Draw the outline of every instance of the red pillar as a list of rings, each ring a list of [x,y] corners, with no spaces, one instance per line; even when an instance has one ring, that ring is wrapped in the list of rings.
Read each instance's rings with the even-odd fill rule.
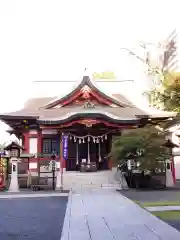
[[[24,140],[24,144],[23,145],[25,146],[23,146],[25,150],[26,153],[29,153],[29,133],[28,132],[24,132],[23,134]]]
[[[108,157],[108,167],[111,171],[112,167],[112,159],[109,159]]]
[[[40,129],[38,132],[37,146],[37,151],[38,153],[42,153],[42,132]]]

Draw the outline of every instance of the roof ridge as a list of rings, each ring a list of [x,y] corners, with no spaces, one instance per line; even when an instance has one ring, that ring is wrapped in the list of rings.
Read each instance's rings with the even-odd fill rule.
[[[86,85],[87,85],[90,87],[94,86],[93,87],[103,94],[108,98],[109,98],[109,100],[118,105],[122,105],[122,106],[126,107],[130,105],[132,105],[126,97],[122,95],[124,97],[124,101],[119,100],[121,99],[116,98],[110,94],[106,91],[101,89],[97,84],[94,79],[89,77],[88,75],[84,75],[80,82],[79,80],[72,88],[73,89],[68,92],[70,93],[64,94],[52,100],[48,103],[42,106],[42,107],[46,108],[51,107],[59,101],[64,99],[68,97],[66,96],[73,94],[77,89],[82,87]],[[128,102],[125,101],[127,100]],[[121,94],[120,92],[119,94]]]

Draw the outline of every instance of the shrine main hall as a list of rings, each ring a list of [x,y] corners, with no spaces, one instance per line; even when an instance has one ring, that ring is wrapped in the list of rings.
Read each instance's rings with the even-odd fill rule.
[[[55,97],[31,98],[25,103],[24,108],[18,111],[0,114],[0,120],[10,126],[9,133],[16,135],[24,148],[24,153],[29,154],[34,154],[30,158],[24,170],[25,172],[29,170],[36,172],[40,161],[42,165],[47,165],[51,158],[52,153],[56,153],[57,168],[60,168],[60,162],[67,171],[80,171],[82,165],[93,165],[97,171],[112,169],[113,159],[109,158],[109,154],[111,149],[113,136],[121,136],[122,129],[131,129],[143,127],[149,123],[162,121],[170,117],[171,113],[156,111],[154,113],[143,110],[139,108],[132,103],[121,94],[108,94],[101,90],[94,81],[89,76],[85,76],[77,83],[72,90],[63,96],[59,97]]]

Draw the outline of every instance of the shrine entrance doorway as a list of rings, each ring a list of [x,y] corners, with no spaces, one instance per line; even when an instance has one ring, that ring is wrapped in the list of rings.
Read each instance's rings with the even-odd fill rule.
[[[108,155],[111,149],[111,137],[108,137],[108,139],[97,139],[90,139],[89,137],[89,141],[84,139],[77,139],[73,138],[68,140],[68,158],[66,161],[66,170],[69,171],[80,171],[81,162],[82,163],[86,163],[90,164],[91,163],[95,163],[98,171],[104,170],[108,170],[109,168],[109,162]]]

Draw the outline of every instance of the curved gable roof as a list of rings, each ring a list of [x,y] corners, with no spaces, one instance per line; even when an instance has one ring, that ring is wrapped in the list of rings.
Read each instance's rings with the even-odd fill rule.
[[[74,86],[73,87],[72,91],[65,95],[61,97],[54,99],[47,104],[44,105],[44,108],[50,108],[56,106],[57,104],[62,102],[74,95],[77,91],[81,90],[83,87],[87,85],[88,86],[92,89],[93,89],[97,92],[101,94],[104,98],[110,101],[118,106],[123,107],[132,107],[133,105],[129,100],[122,95],[120,94],[115,95],[111,96],[104,93],[96,84],[93,80],[91,80],[89,76],[84,76],[81,82],[79,82]]]

